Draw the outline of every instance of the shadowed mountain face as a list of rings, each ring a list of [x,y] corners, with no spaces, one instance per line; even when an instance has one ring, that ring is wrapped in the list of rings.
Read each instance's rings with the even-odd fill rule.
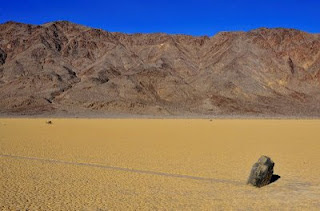
[[[30,25],[12,22],[0,24],[0,114],[57,114],[61,113],[80,114],[90,113],[101,114],[138,114],[161,115],[237,115],[244,116],[255,115],[278,116],[320,116],[320,35],[307,33],[291,29],[270,29],[262,28],[247,32],[222,32],[212,37],[196,37],[183,35],[153,34],[132,34],[112,33],[67,22],[62,21],[38,25]]]

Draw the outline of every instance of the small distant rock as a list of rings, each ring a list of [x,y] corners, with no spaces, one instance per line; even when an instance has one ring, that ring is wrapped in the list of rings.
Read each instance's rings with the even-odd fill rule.
[[[54,123],[50,120],[45,122],[47,123],[45,124],[52,124]]]
[[[261,156],[258,161],[252,167],[251,171],[247,184],[250,184],[256,187],[261,187],[269,184],[271,180],[273,174],[274,162],[269,157],[265,156]]]

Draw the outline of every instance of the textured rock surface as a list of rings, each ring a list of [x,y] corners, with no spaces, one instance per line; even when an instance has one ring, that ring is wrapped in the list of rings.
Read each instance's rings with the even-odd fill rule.
[[[269,184],[271,180],[273,173],[274,163],[269,157],[265,156],[261,156],[258,161],[258,162],[254,164],[251,170],[249,178],[247,183],[257,187],[261,187]]]
[[[132,34],[112,33],[63,21],[38,25],[31,25],[12,22],[0,23],[0,113],[28,114],[65,113],[77,114],[82,113],[105,114],[198,115],[234,115],[247,116],[251,115],[286,116],[320,116],[320,35],[306,33],[298,30],[278,28],[274,29],[261,28],[247,32],[221,32],[212,37],[196,37],[184,35],[171,35],[159,33],[149,34]]]

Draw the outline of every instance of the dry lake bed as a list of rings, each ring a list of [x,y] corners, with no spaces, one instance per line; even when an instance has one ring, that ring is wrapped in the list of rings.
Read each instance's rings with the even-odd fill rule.
[[[320,120],[234,120],[152,119],[51,119],[52,124],[46,124],[47,119],[14,119],[0,119],[0,210],[156,210],[223,210],[227,209],[254,210],[277,210],[281,209],[292,210],[320,210]],[[245,185],[252,166],[262,154],[270,156],[275,163],[274,173],[281,177],[268,186],[257,188]]]

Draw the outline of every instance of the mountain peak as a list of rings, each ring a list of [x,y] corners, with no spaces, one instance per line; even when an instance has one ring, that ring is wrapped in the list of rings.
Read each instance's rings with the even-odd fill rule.
[[[111,33],[64,21],[56,21],[37,26],[27,27],[20,26],[32,26],[11,21],[1,25],[0,58],[0,113],[33,114],[52,113],[56,114],[68,112],[77,113],[81,112],[111,114],[137,114],[170,115],[174,114],[187,115],[245,115],[293,116],[297,114],[308,116],[320,116],[320,37],[293,29],[273,28],[261,28],[246,32],[220,32],[212,38],[186,35],[173,35],[162,33],[138,34]]]

